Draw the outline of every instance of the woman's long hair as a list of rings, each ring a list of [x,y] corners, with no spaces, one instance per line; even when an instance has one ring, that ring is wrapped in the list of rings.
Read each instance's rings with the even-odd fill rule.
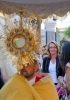
[[[60,55],[60,62],[61,66],[65,71],[65,67],[68,62],[70,62],[70,42],[67,42],[67,44],[66,42],[62,48],[62,51]]]

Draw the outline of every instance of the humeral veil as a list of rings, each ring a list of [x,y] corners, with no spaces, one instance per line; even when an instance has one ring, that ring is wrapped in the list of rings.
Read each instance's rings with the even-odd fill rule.
[[[15,75],[11,77],[11,78],[0,91],[0,100],[59,100],[58,97],[57,93],[55,92],[57,92],[55,87],[53,83],[50,75],[49,74],[45,77],[41,79],[32,86],[31,86],[27,80],[22,76],[18,74]]]

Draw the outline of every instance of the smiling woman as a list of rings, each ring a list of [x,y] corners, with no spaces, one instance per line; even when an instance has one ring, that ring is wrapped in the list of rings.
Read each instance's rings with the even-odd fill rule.
[[[58,45],[55,41],[51,41],[48,45],[48,54],[49,56],[44,58],[43,61],[43,72],[48,73],[50,73],[54,82],[55,85],[57,85],[58,81],[58,77],[61,76],[65,75],[64,74],[64,73],[60,65],[59,60],[59,50]]]

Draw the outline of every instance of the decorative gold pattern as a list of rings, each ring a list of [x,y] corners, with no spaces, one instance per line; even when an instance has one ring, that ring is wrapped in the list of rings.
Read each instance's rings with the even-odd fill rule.
[[[22,56],[23,55],[24,56],[28,55],[31,50],[32,52],[32,50],[34,47],[35,43],[34,39],[34,35],[30,32],[28,31],[30,30],[26,29],[21,28],[23,29],[17,28],[19,29],[15,29],[11,30],[10,34],[7,34],[7,40],[5,42],[7,46],[7,50],[12,53],[12,54],[17,56],[21,55]],[[21,37],[25,39],[25,45],[21,47],[20,48],[16,46],[15,42],[17,41],[15,40],[20,38]]]
[[[34,62],[34,60],[37,60],[38,58],[38,56],[41,52],[41,42],[38,40],[41,40],[41,35],[38,31],[37,29],[40,23],[41,23],[41,18],[39,16],[35,15],[31,16],[27,19],[29,21],[26,21],[28,25],[28,28],[24,28],[25,26],[23,24],[23,20],[22,20],[24,15],[27,13],[22,10],[24,9],[20,9],[16,14],[17,14],[21,17],[20,18],[19,22],[18,22],[19,21],[14,20],[17,22],[14,23],[15,22],[11,23],[11,26],[12,24],[11,29],[9,25],[10,22],[6,20],[6,25],[4,25],[4,30],[5,32],[0,33],[0,35],[1,33],[0,38],[5,40],[1,41],[0,39],[1,44],[3,41],[5,46],[6,47],[3,53],[7,50],[7,54],[5,53],[3,57],[3,59],[7,59],[5,58],[9,55],[11,60],[12,57],[13,64],[17,64],[18,63],[17,67],[19,72],[23,67],[23,65],[26,66],[28,64],[30,64]],[[35,20],[39,23],[34,23],[33,22],[33,26],[30,27],[34,27],[35,27],[35,31],[36,30],[37,30],[36,33],[32,33],[34,32],[31,30],[29,30],[29,22],[32,18],[37,19]],[[13,25],[16,24],[16,28],[15,26],[15,29]],[[35,24],[38,26],[36,28],[35,26]],[[17,25],[19,23],[19,26],[19,27],[17,27],[18,25]],[[2,36],[4,33],[4,37]],[[8,54],[10,53],[11,55]],[[3,47],[2,48],[3,50]]]

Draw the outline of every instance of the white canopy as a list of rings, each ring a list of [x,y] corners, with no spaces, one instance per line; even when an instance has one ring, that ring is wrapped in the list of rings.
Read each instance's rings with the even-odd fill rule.
[[[35,13],[36,14],[37,14],[42,18],[46,18],[50,15],[55,14],[58,16],[64,16],[70,9],[70,0],[1,0],[0,3],[0,9],[4,11],[5,13],[10,14],[11,14],[19,10],[20,7],[23,7],[24,10],[28,12],[29,15],[31,15]]]

